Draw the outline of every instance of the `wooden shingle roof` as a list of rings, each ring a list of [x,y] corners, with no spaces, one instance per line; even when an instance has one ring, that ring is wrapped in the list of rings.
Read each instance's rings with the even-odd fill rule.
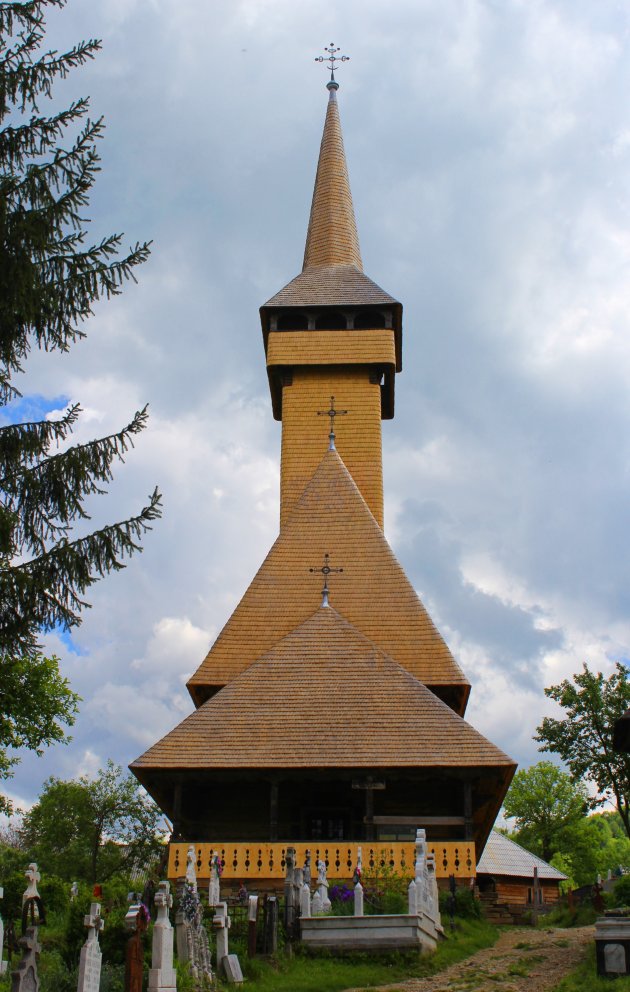
[[[515,769],[512,759],[485,738],[330,607],[322,607],[187,718],[130,766],[142,781],[142,770],[178,768],[193,769],[367,767],[440,767],[490,769],[510,773]]]
[[[361,271],[362,262],[347,168],[335,88],[329,90],[329,99],[320,150],[305,248],[303,268],[336,265],[352,265]]]
[[[343,567],[343,573],[335,575],[331,585],[331,602],[354,626],[415,677],[430,687],[446,686],[453,690],[456,710],[463,714],[470,686],[414,590],[337,451],[327,451],[261,567],[197,672],[190,679],[187,686],[197,704],[234,678],[313,613],[320,600],[321,576],[311,574],[308,568],[322,565],[324,552],[331,555],[331,565]]]

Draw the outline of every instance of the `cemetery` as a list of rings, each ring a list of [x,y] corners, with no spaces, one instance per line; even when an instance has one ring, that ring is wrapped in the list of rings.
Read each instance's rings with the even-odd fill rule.
[[[513,758],[471,723],[471,681],[459,661],[474,666],[484,707],[496,687],[480,685],[477,645],[448,644],[385,536],[382,423],[393,420],[403,352],[403,305],[364,272],[343,139],[336,74],[349,59],[332,43],[315,61],[327,69],[326,108],[301,270],[259,308],[269,418],[280,423],[280,480],[278,534],[240,598],[226,595],[227,614],[186,675],[187,700],[167,698],[168,730],[157,720],[136,737],[144,752],[131,760],[126,780],[112,761],[91,778],[47,779],[42,796],[0,843],[0,992],[207,992],[242,987],[253,992],[332,992],[431,976],[505,941],[519,947],[512,929],[522,927],[522,950],[565,945],[582,950],[586,968],[558,990],[591,990],[591,982],[616,980],[618,989],[630,988],[630,766],[622,765],[630,747],[630,709],[614,728],[603,723],[630,701],[629,673],[620,660],[608,680],[586,666],[573,680],[544,690],[568,716],[544,716],[535,738],[541,749],[560,757],[570,771],[539,761],[526,779]],[[87,604],[81,598],[97,574],[118,570],[161,511],[157,488],[140,515],[73,544],[65,539],[75,519],[88,519],[80,500],[111,480],[110,461],[126,452],[146,422],[146,406],[123,431],[82,447],[67,473],[67,452],[48,453],[68,435],[80,410],[76,405],[61,424],[7,426],[24,440],[6,445],[8,503],[14,594],[28,605],[4,611],[17,626],[4,648],[18,688],[37,669],[52,713],[30,700],[33,728],[20,712],[9,747],[35,750],[65,738],[55,719],[72,726],[80,698],[39,650],[37,635],[67,633]],[[106,263],[121,239],[114,236],[83,256],[82,305],[69,316],[82,320],[100,294],[113,295],[150,250],[140,243],[112,274]],[[62,236],[66,225],[77,227],[98,156],[84,151],[102,126],[89,123],[73,154],[86,174],[80,180],[58,155],[50,167],[78,184],[50,242],[73,254],[83,233]],[[8,36],[21,15],[36,27],[22,38],[26,62],[41,41],[41,3],[1,6],[0,19]],[[48,97],[51,77],[92,58],[100,44],[93,41],[72,52],[22,95],[22,112],[38,88]],[[545,954],[514,961],[496,989],[523,992]],[[44,478],[53,460],[54,485],[41,486],[40,506],[19,478],[41,456]],[[49,151],[65,119],[63,115],[41,126],[43,139],[27,138],[26,147]],[[2,386],[10,396],[9,377],[31,345],[15,344]],[[33,317],[41,347],[66,350],[77,331],[51,343]],[[39,572],[19,560],[24,548],[37,551]],[[88,102],[78,101],[66,113],[69,122],[86,114]],[[19,143],[21,131],[9,127],[3,137]],[[449,976],[445,988],[474,988]],[[79,493],[64,496],[74,471]],[[52,194],[41,177],[44,203]],[[10,161],[29,157],[12,149]]]

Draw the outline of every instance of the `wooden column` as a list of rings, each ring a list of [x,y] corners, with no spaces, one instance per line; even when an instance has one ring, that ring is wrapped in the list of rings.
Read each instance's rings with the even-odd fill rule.
[[[467,841],[472,841],[474,836],[473,827],[473,821],[472,814],[473,810],[472,795],[472,782],[464,782],[464,814],[465,824],[464,829],[465,835],[464,839]]]
[[[182,781],[175,781],[173,789],[173,829],[172,840],[181,840],[181,818],[182,796]]]
[[[366,840],[371,841],[375,839],[374,814],[374,794],[372,788],[366,788],[365,793],[365,821],[366,827],[365,831],[366,835]]]
[[[278,841],[278,813],[279,791],[279,784],[277,780],[273,780],[270,784],[270,824],[269,829],[270,837],[270,841]]]

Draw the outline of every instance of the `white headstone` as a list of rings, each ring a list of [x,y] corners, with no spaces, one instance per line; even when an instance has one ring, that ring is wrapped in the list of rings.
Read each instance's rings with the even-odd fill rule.
[[[7,962],[3,958],[4,934],[4,925],[1,914],[0,917],[0,975],[4,974],[7,969]],[[3,887],[0,886],[0,899],[4,898],[3,897]]]
[[[208,904],[211,908],[216,906],[221,902],[220,891],[220,878],[221,866],[220,857],[218,851],[213,851],[210,866],[210,876],[209,885]]]
[[[185,877],[188,884],[192,886],[195,892],[197,891],[196,862],[196,857],[194,845],[190,845],[188,849],[187,856],[186,874]]]
[[[363,887],[359,881],[354,888],[354,916],[364,916],[364,894]]]
[[[311,917],[311,905],[310,890],[308,884],[304,882],[300,890],[300,917]]]
[[[319,889],[314,893],[311,903],[312,908],[311,909],[312,916],[317,916],[322,915],[324,911],[323,908],[322,899],[320,894]]]
[[[231,925],[231,921],[228,914],[226,902],[220,902],[216,908],[213,920],[213,927],[216,933],[216,944],[217,966],[218,970],[222,966],[223,960],[229,953],[229,929]]]
[[[223,960],[223,970],[228,983],[233,984],[238,984],[243,983],[244,979],[239,960],[237,954],[228,954]]]
[[[81,950],[80,956],[77,992],[99,992],[101,971],[102,956],[97,934],[104,928],[104,922],[101,916],[101,905],[93,902],[90,907],[90,912],[84,918],[84,924],[88,929],[88,936]]]
[[[418,912],[417,886],[414,878],[410,883],[408,887],[408,907],[410,915],[417,915]]]
[[[152,946],[152,966],[149,971],[148,992],[176,992],[176,973],[173,966],[173,949],[174,933],[169,917],[169,911],[173,903],[173,899],[170,893],[170,882],[161,880],[154,897],[154,905],[157,910],[157,918],[153,929]]]
[[[331,904],[328,893],[329,884],[327,878],[327,869],[325,861],[319,860],[317,863],[318,874],[317,887],[317,892],[321,900],[322,907],[322,911],[326,912],[331,909]]]

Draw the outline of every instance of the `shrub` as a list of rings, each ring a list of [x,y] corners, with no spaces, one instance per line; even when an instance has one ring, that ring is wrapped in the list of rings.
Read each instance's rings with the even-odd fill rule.
[[[630,875],[624,875],[615,883],[613,891],[614,893],[614,900],[617,905],[630,906]]]

